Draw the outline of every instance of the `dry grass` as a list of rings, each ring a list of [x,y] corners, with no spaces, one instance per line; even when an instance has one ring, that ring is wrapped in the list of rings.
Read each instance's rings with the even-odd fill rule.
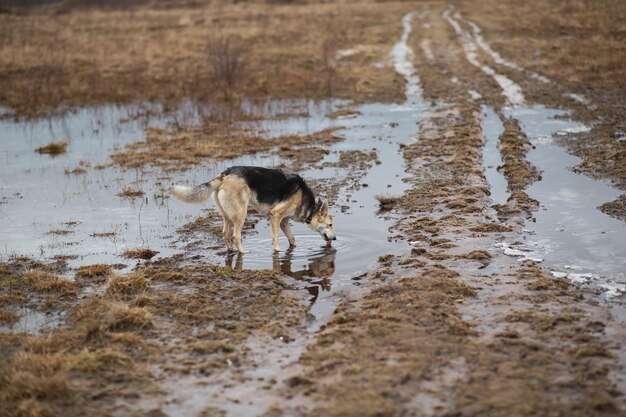
[[[264,139],[253,136],[232,125],[221,123],[210,123],[198,128],[188,128],[182,131],[176,130],[153,129],[149,131],[145,141],[129,144],[122,150],[112,155],[113,164],[128,168],[140,167],[148,165],[161,167],[167,171],[180,171],[200,163],[206,158],[223,159],[229,159],[259,152],[268,151],[277,146],[317,145],[326,145],[340,141],[342,138],[334,134],[334,129],[328,129],[314,134],[303,136],[287,136],[274,139]],[[310,157],[309,153],[300,152],[285,156],[296,162]]]
[[[112,307],[107,316],[107,321],[106,326],[107,330],[116,331],[128,331],[135,330],[150,329],[154,327],[151,314],[146,308],[138,307],[131,307],[124,305],[117,305],[117,304]]]
[[[197,1],[192,3],[178,2],[166,8],[137,6],[132,13],[114,8],[82,7],[66,7],[62,14],[57,7],[39,7],[24,15],[0,14],[0,104],[11,106],[21,115],[31,115],[60,107],[137,100],[176,100],[189,97],[199,100],[223,98],[225,89],[230,90],[227,96],[324,97],[330,94],[343,98],[394,100],[403,97],[402,80],[392,69],[387,56],[401,32],[400,18],[415,5],[401,2],[380,4],[376,2],[309,4],[269,4],[265,2],[219,2]],[[338,49],[352,48],[359,45],[359,53],[339,61],[334,58]],[[217,55],[215,45],[222,45]]]
[[[90,234],[89,236],[95,238],[111,238],[116,236],[117,234],[117,232],[113,231],[111,232],[95,232]]]
[[[11,325],[18,320],[18,315],[14,312],[3,309],[0,309],[0,325]]]
[[[131,259],[136,259],[149,260],[158,254],[158,252],[147,248],[140,248],[138,249],[130,249],[123,252],[122,255],[123,257]]]
[[[67,143],[64,141],[56,141],[58,142],[53,142],[41,147],[35,149],[35,151],[41,154],[47,154],[52,156],[56,156],[65,153],[67,148]]]
[[[144,196],[145,194],[143,191],[129,187],[125,187],[121,192],[117,194],[120,197],[131,198],[135,198]]]
[[[375,198],[379,203],[379,207],[382,209],[390,209],[396,206],[398,203],[401,197],[397,196],[387,195],[376,195]]]
[[[483,250],[475,250],[468,253],[456,256],[458,257],[456,258],[465,259],[469,259],[483,261],[491,259],[493,257],[487,251]]]
[[[48,272],[35,270],[29,270],[20,275],[20,279],[27,283],[35,292],[47,293],[51,292],[56,293],[60,293],[64,295],[75,295],[78,285],[74,282],[68,280],[56,274]]]
[[[222,353],[227,353],[234,352],[235,348],[232,344],[224,341],[197,341],[189,344],[188,347],[192,352],[200,354],[209,354],[221,352]]]
[[[513,230],[512,226],[496,223],[486,223],[476,226],[472,227],[470,230],[474,232],[483,233],[496,233],[509,232]]]
[[[48,232],[47,233],[47,234],[52,235],[63,236],[68,235],[74,233],[74,231],[65,229],[55,229]]]
[[[149,281],[143,272],[137,272],[124,276],[116,276],[111,279],[107,287],[106,292],[107,296],[114,298],[125,298],[146,291],[149,285]]]
[[[81,175],[86,174],[87,170],[85,168],[81,167],[77,167],[72,169],[66,168],[63,172],[67,175]]]
[[[110,406],[111,393],[123,392],[134,384],[146,384],[145,373],[136,363],[146,355],[145,346],[137,336],[118,332],[123,329],[142,332],[151,327],[150,314],[140,309],[131,309],[105,302],[97,298],[90,298],[72,312],[67,329],[58,330],[42,337],[26,336],[15,337],[9,333],[0,345],[3,355],[2,372],[0,376],[0,416],[56,416],[62,409],[64,415],[72,416],[89,415],[111,415],[102,411]]]
[[[75,274],[76,278],[102,278],[110,274],[112,269],[110,265],[102,264],[95,264],[91,265],[86,265],[79,268]]]

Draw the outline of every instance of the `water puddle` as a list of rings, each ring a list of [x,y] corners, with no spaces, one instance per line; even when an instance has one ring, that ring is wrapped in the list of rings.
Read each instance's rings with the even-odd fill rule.
[[[493,204],[506,204],[509,194],[507,189],[508,185],[506,178],[498,169],[503,163],[498,147],[499,139],[504,131],[504,127],[499,117],[491,106],[482,106],[483,116],[481,127],[485,138],[485,143],[483,149],[483,162],[486,178],[490,188],[490,197]]]
[[[34,335],[43,334],[61,325],[65,317],[65,312],[59,311],[42,312],[26,307],[20,307],[16,313],[18,316],[18,320],[10,326],[6,325],[0,325],[0,333],[5,333],[9,332],[18,333],[26,333]]]
[[[569,154],[552,140],[557,135],[586,132],[588,127],[569,120],[565,111],[536,106],[504,109],[505,116],[516,118],[534,146],[526,158],[542,172],[542,179],[534,183],[526,190],[529,196],[540,202],[540,207],[534,214],[534,221],[525,223],[525,238],[523,244],[504,248],[516,252],[511,255],[541,260],[552,269],[555,276],[567,277],[572,281],[609,296],[622,296],[626,290],[626,224],[599,211],[596,207],[617,197],[622,193],[607,183],[574,173],[571,168],[580,162],[579,158]]]

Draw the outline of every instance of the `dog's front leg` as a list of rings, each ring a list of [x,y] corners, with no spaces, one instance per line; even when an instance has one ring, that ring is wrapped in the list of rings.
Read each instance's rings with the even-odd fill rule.
[[[280,250],[279,243],[279,236],[280,218],[276,215],[272,213],[270,215],[270,222],[272,234],[272,237],[273,247],[275,251],[279,251]]]
[[[285,218],[280,222],[280,226],[282,230],[288,239],[290,246],[296,246],[296,241],[290,226],[289,219]]]

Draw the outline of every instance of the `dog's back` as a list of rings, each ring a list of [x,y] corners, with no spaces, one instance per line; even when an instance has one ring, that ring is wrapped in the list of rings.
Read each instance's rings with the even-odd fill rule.
[[[235,176],[243,179],[254,195],[255,198],[259,203],[271,206],[287,200],[291,197],[299,190],[301,190],[304,198],[308,204],[309,200],[314,201],[314,195],[305,182],[299,175],[293,174],[286,174],[280,170],[260,167],[246,166],[234,166],[222,172],[222,176]]]

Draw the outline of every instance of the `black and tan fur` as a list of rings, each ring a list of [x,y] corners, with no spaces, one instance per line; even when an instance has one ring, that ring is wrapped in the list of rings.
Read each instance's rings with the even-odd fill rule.
[[[194,187],[174,186],[170,189],[171,196],[188,203],[200,203],[212,197],[224,220],[223,236],[228,250],[232,250],[233,240],[239,252],[246,253],[241,242],[241,234],[249,204],[258,212],[269,217],[272,233],[274,251],[280,250],[278,241],[279,227],[287,237],[291,246],[295,246],[296,242],[289,223],[290,220],[307,223],[310,228],[318,232],[329,245],[337,237],[333,225],[333,217],[329,213],[327,201],[316,200],[314,194],[300,175],[286,174],[279,170],[257,167],[236,166],[228,169],[209,182]]]

